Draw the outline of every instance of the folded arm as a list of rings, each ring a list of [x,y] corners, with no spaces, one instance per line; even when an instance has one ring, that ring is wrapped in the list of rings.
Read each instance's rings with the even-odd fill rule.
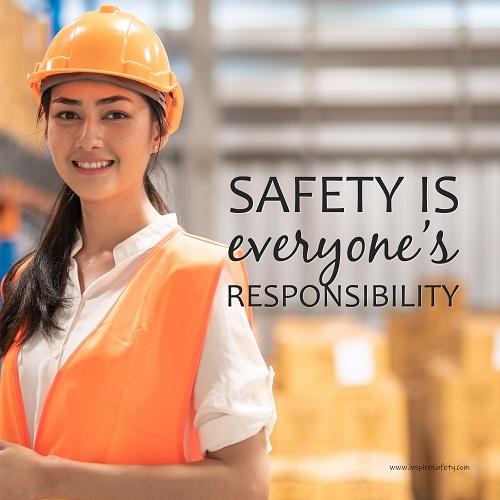
[[[87,500],[138,500],[201,500],[225,500],[263,500],[268,498],[269,478],[268,459],[264,432],[263,428],[259,433],[245,440],[223,448],[215,452],[209,452],[204,460],[185,464],[148,466],[140,465],[113,465],[86,463],[68,460],[53,456],[47,457],[44,474],[45,482],[43,494],[40,498],[49,499]]]

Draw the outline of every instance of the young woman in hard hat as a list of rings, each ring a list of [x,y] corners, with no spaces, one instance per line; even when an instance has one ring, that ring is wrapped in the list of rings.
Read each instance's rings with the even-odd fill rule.
[[[158,153],[179,124],[184,98],[158,36],[139,20],[109,4],[84,15],[58,32],[44,57],[27,80],[40,103],[39,119],[44,119],[46,142],[63,185],[36,249],[12,266],[1,285],[4,306],[0,312],[0,345],[3,352],[0,385],[0,498],[7,499],[49,498],[100,499],[267,499],[269,436],[276,418],[272,391],[273,369],[265,364],[252,334],[252,311],[245,305],[227,305],[227,285],[234,282],[245,288],[247,280],[244,264],[228,259],[226,246],[185,232],[150,181]]]

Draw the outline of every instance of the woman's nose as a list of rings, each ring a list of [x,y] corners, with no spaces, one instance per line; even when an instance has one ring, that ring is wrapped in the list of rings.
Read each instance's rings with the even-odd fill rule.
[[[103,145],[102,129],[98,118],[86,117],[81,120],[81,123],[76,136],[75,146],[87,150],[102,147]]]

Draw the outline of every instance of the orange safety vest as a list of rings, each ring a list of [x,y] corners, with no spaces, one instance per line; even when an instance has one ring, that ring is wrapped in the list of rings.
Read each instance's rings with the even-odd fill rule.
[[[189,423],[190,434],[189,453],[185,456],[183,446],[185,425],[192,405],[193,388],[207,328],[213,298],[222,268],[227,264],[231,270],[234,281],[247,290],[248,279],[243,261],[236,262],[229,260],[226,245],[186,233],[182,228],[178,227],[159,242],[144,259],[119,298],[95,329],[77,348],[59,370],[46,397],[33,449],[43,455],[54,455],[73,460],[98,463],[151,465],[181,463],[203,459],[194,422]],[[0,382],[0,439],[29,447],[29,438],[17,364],[18,355],[21,347],[14,343],[4,356]],[[252,312],[243,293],[247,315],[252,325]]]

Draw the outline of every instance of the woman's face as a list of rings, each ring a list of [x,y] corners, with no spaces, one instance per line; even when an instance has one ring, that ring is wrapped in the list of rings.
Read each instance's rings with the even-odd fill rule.
[[[51,97],[47,128],[47,141],[56,170],[67,185],[84,201],[103,201],[110,198],[126,200],[130,196],[143,194],[143,176],[151,154],[155,152],[159,139],[158,127],[153,124],[149,106],[141,95],[133,91],[109,83],[89,81],[67,82],[53,87]],[[104,164],[106,168],[95,168]]]

